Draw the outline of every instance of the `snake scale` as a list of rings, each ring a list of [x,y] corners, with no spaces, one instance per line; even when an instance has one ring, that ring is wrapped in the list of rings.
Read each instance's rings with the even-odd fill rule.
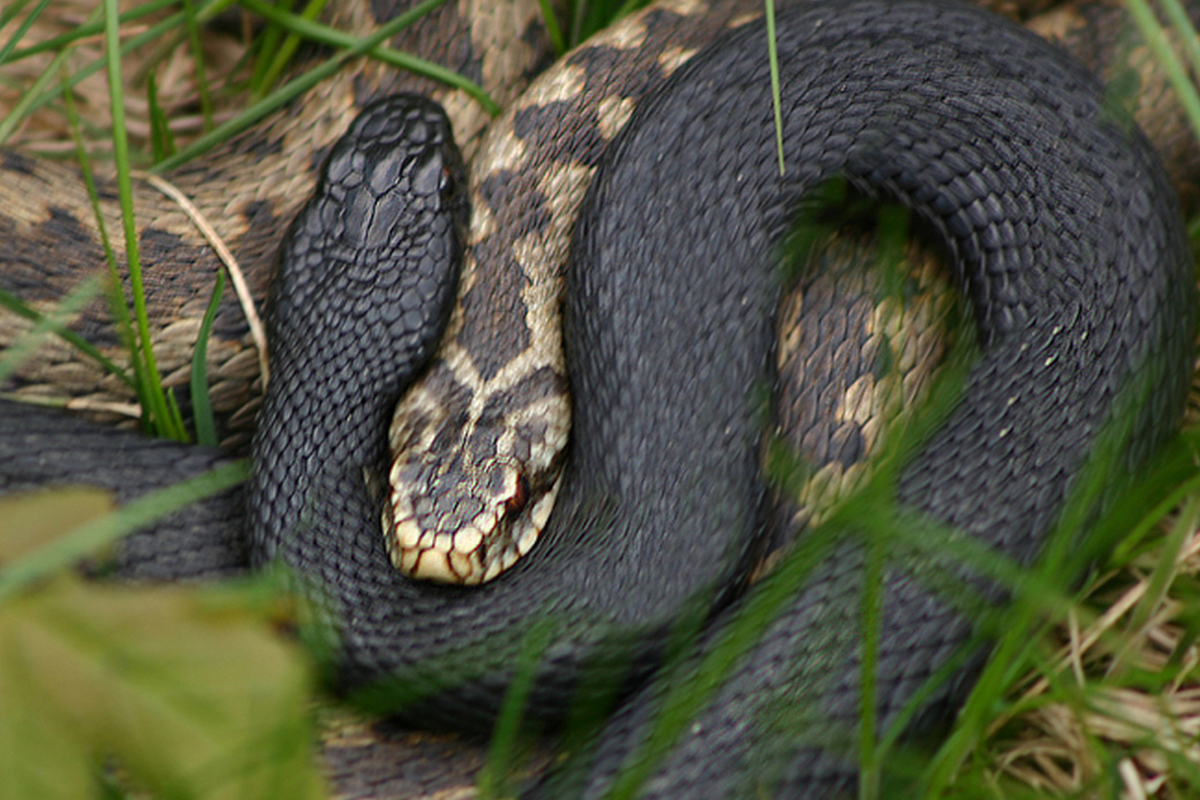
[[[1026,563],[1034,557],[1088,451],[1129,385],[1155,387],[1133,413],[1128,463],[1142,462],[1176,421],[1187,384],[1193,321],[1190,262],[1172,192],[1147,143],[1103,108],[1100,86],[1055,50],[981,12],[937,2],[860,2],[790,6],[779,16],[787,176],[776,173],[761,26],[748,24],[690,62],[636,111],[615,145],[595,154],[600,176],[588,191],[570,253],[567,338],[575,427],[561,490],[542,542],[500,579],[474,590],[405,580],[389,565],[377,524],[380,499],[363,484],[361,465],[384,471],[382,424],[405,367],[425,345],[407,341],[381,381],[353,316],[333,315],[330,352],[344,354],[363,391],[317,379],[346,373],[342,362],[313,367],[304,382],[294,367],[279,368],[256,446],[251,561],[279,556],[323,588],[341,645],[336,671],[345,687],[370,684],[400,691],[425,681],[439,696],[404,712],[414,720],[486,725],[503,693],[525,633],[547,611],[551,636],[530,706],[552,719],[571,700],[578,669],[598,649],[619,648],[636,679],[659,654],[645,638],[725,604],[751,552],[763,486],[757,470],[759,426],[754,398],[736,390],[763,380],[773,337],[774,255],[798,199],[833,173],[912,207],[952,254],[974,312],[982,351],[955,411],[901,474],[898,499]],[[857,719],[856,626],[862,547],[839,543],[642,788],[645,796],[823,796],[852,791],[856,767],[839,744]],[[887,572],[876,715],[889,723],[915,689],[969,636],[968,622],[897,560]],[[586,797],[601,793],[626,754],[636,753],[659,697],[653,687],[624,704],[597,745],[594,765],[572,766],[532,793],[555,797],[577,777]],[[307,424],[287,438],[288,404],[306,417],[323,386],[334,385],[346,432],[327,462],[286,460],[293,449],[330,444],[331,429]],[[55,470],[53,440],[13,409],[0,437],[16,458],[42,442]],[[772,706],[794,702],[815,716],[801,736],[780,735]],[[966,678],[938,687],[918,723],[931,722],[961,698]],[[199,538],[228,561],[227,528],[213,525]],[[712,639],[738,612],[736,603],[711,623]],[[276,335],[290,318],[277,298],[271,318]],[[154,533],[142,544],[179,547],[172,533]],[[150,457],[173,458],[173,445],[146,445]],[[693,179],[645,182],[652,173]],[[271,358],[296,358],[275,343]]]

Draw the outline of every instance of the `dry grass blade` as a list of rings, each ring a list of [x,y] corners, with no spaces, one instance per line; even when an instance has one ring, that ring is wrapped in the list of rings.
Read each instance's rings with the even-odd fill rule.
[[[1171,798],[1192,796],[1186,788],[1179,794],[1179,786],[1196,786],[1174,773],[1179,770],[1178,758],[1200,768],[1200,652],[1179,618],[1190,609],[1184,600],[1173,595],[1187,580],[1200,574],[1200,530],[1189,531],[1175,563],[1176,581],[1145,624],[1133,632],[1123,628],[1150,587],[1151,577],[1143,569],[1158,553],[1151,552],[1120,574],[1108,576],[1107,584],[1129,583],[1124,589],[1098,601],[1103,611],[1091,624],[1081,629],[1069,622],[1059,633],[1064,640],[1053,669],[1054,675],[1069,671],[1083,701],[1053,700],[1038,706],[1037,701],[1052,691],[1048,675],[1031,676],[1032,684],[1021,697],[1020,707],[1034,707],[1012,719],[1000,717],[991,728],[998,742],[992,768],[996,776],[1006,776],[1033,788],[1059,794],[1073,794],[1094,787],[1109,768],[1114,753],[1125,753],[1116,761],[1124,798]],[[1160,674],[1173,665],[1174,679],[1156,690],[1112,682],[1115,663],[1150,674]]]
[[[176,202],[211,246],[230,274],[237,296],[256,346],[262,383],[265,392],[269,377],[268,354],[265,327],[258,312],[241,267],[224,241],[192,201],[170,182],[157,175],[141,172],[135,174]]]

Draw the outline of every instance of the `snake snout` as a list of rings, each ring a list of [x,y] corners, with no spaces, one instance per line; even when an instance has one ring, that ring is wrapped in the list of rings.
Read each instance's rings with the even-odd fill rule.
[[[465,226],[466,209],[464,168],[444,112],[424,99],[413,95],[400,95],[380,101],[364,110],[332,150],[318,196],[327,196],[338,204],[338,219],[321,219],[319,223],[336,232],[349,249],[375,251],[395,249],[397,241],[420,239],[418,232],[436,230],[435,220],[448,212],[451,218]]]
[[[459,452],[444,460],[431,453],[406,450],[395,458],[390,476],[392,490],[391,503],[383,512],[389,554],[395,567],[409,578],[474,586],[497,577],[530,551],[547,522],[557,491],[557,474],[548,487],[541,481],[531,481],[526,466],[508,457],[485,458],[473,463]]]

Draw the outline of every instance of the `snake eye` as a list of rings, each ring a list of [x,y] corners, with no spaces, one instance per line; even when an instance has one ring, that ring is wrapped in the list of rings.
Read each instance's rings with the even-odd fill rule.
[[[518,477],[516,488],[513,494],[509,499],[506,505],[506,515],[511,516],[517,516],[524,510],[528,502],[530,492],[527,479],[523,475]]]
[[[452,196],[456,190],[456,183],[454,175],[452,171],[448,165],[443,165],[440,177],[438,189],[441,196],[444,200]]]
[[[440,153],[436,150],[423,156],[421,160],[413,168],[411,180],[413,189],[422,197],[433,197],[436,191],[438,196],[445,196],[447,180],[448,166]]]

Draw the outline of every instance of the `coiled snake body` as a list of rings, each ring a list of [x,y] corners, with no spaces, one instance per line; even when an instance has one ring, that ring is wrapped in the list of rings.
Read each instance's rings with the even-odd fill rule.
[[[567,338],[574,421],[570,454],[556,506],[538,545],[499,579],[475,589],[412,582],[392,568],[378,527],[380,499],[363,481],[362,470],[384,473],[380,420],[402,374],[379,377],[369,352],[314,364],[284,339],[272,345],[280,399],[268,402],[254,450],[252,557],[258,564],[278,556],[319,587],[341,646],[336,665],[343,684],[407,693],[422,685],[437,695],[404,713],[461,726],[491,720],[531,631],[549,637],[529,707],[553,719],[571,702],[581,666],[612,647],[622,652],[624,677],[640,677],[659,654],[648,638],[726,606],[755,550],[764,486],[758,469],[760,428],[754,387],[768,380],[779,249],[800,200],[833,175],[907,206],[941,237],[972,307],[982,351],[951,414],[900,473],[897,500],[1024,564],[1034,559],[1102,430],[1115,419],[1129,420],[1122,468],[1142,463],[1177,421],[1186,388],[1193,321],[1190,262],[1176,202],[1160,166],[1140,134],[1106,110],[1098,83],[1047,44],[982,12],[932,0],[858,0],[790,6],[779,17],[785,175],[778,175],[762,25],[747,25],[688,63],[638,110],[603,159],[583,206],[568,271]],[[865,546],[847,539],[833,548],[642,786],[645,797],[822,796],[851,791],[856,770],[844,742],[858,720],[859,611]],[[969,637],[970,623],[922,579],[961,570],[919,550],[897,548],[884,573],[875,717],[882,728]],[[662,692],[653,688],[623,704],[588,764],[577,767],[586,797],[602,793],[625,757],[638,754]],[[329,354],[363,338],[356,317],[372,317],[373,290],[325,321]],[[958,701],[967,682],[958,679],[934,688],[919,723]],[[308,455],[340,429],[358,437],[326,463]],[[306,275],[303,236],[291,237],[284,274]],[[311,424],[331,400],[350,412],[329,427]],[[804,727],[794,729],[774,712],[782,702],[801,709]],[[426,345],[409,338],[394,358],[407,368]],[[409,183],[438,186],[446,171],[417,169]],[[740,608],[736,604],[710,625],[714,642]],[[356,248],[346,258],[348,275],[371,266]],[[19,451],[18,427],[7,424],[0,441]],[[307,305],[319,315],[335,307],[318,293]],[[282,332],[288,305],[277,299],[272,318]],[[362,379],[360,404],[343,398]],[[330,399],[308,386],[339,386]],[[566,784],[541,787],[551,797]]]

